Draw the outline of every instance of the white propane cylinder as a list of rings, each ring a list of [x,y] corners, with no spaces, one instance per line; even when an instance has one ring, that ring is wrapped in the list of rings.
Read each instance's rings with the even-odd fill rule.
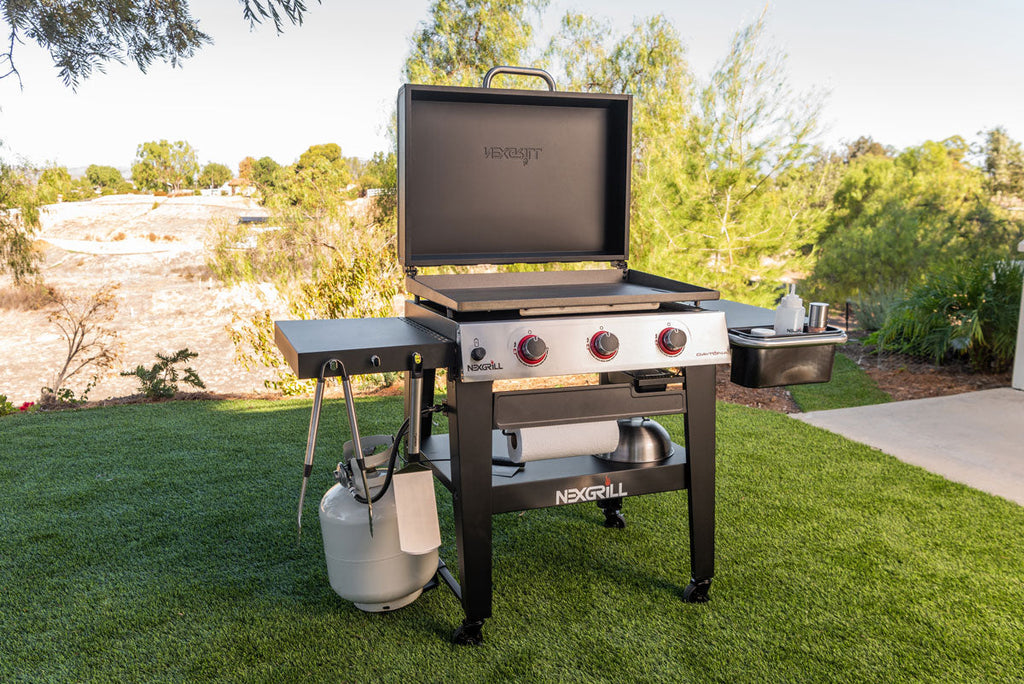
[[[341,597],[354,603],[358,609],[369,612],[380,612],[398,609],[414,601],[438,569],[438,549],[421,555],[407,554],[400,549],[397,514],[393,486],[379,500],[373,503],[373,536],[370,535],[366,504],[359,503],[348,489],[336,483],[321,499],[319,511],[328,575],[332,589]]]

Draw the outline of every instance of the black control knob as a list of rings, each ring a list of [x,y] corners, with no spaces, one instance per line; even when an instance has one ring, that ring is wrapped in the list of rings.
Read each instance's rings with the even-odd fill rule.
[[[486,349],[478,346],[472,349],[470,353],[472,360],[479,362],[485,358],[486,354]]]
[[[658,339],[658,345],[662,352],[668,355],[672,356],[679,355],[687,343],[687,338],[686,334],[683,330],[672,327],[663,329],[659,334]]]
[[[619,348],[619,341],[616,335],[607,331],[601,331],[592,336],[590,342],[590,348],[593,355],[601,360],[608,360],[615,356]]]
[[[546,343],[536,335],[530,334],[522,337],[517,347],[517,357],[524,363],[528,365],[536,365],[540,363],[546,358],[548,351]]]

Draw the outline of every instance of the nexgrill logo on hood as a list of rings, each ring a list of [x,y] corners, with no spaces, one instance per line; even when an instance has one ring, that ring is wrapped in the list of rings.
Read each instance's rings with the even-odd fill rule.
[[[583,488],[567,488],[563,490],[556,491],[555,501],[556,505],[589,501],[627,496],[622,483],[612,484],[610,478],[606,476],[604,485],[596,485]]]
[[[534,159],[538,159],[544,148],[536,147],[494,146],[484,146],[484,157],[488,159],[505,160],[520,160],[524,166]]]

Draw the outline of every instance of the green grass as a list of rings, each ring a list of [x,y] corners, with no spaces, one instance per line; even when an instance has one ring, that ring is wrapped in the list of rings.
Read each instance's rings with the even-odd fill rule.
[[[439,588],[394,614],[366,615],[333,594],[327,582],[314,500],[325,490],[345,431],[341,402],[326,403],[302,546],[296,547],[294,517],[310,404],[306,401],[165,403],[0,418],[0,681],[493,682],[497,681],[848,682],[1024,682],[1024,508],[941,478],[780,414],[722,404],[719,411],[717,569],[709,605],[681,603],[689,565],[684,491],[626,499],[627,530],[604,530],[597,507],[583,504],[495,517],[494,611],[481,648],[453,648],[447,636],[463,615],[453,595]],[[401,410],[401,399],[361,400],[359,409],[365,435],[394,429]],[[455,566],[449,497],[439,499],[448,564]],[[676,435],[682,434],[681,418],[662,421]]]
[[[876,383],[852,360],[838,351],[835,355],[832,377],[828,383],[791,386],[787,388],[800,409],[805,412],[886,403],[891,401],[891,397],[885,392],[877,387]]]

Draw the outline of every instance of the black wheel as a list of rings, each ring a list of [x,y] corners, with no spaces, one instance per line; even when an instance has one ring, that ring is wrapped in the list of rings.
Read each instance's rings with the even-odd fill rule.
[[[699,580],[691,580],[684,590],[683,595],[684,602],[693,603],[705,603],[710,600],[709,591],[711,583],[711,579]]]
[[[463,624],[454,631],[452,635],[452,642],[457,645],[472,646],[482,645],[483,641],[482,629],[484,624],[483,620],[474,621],[464,620]]]

